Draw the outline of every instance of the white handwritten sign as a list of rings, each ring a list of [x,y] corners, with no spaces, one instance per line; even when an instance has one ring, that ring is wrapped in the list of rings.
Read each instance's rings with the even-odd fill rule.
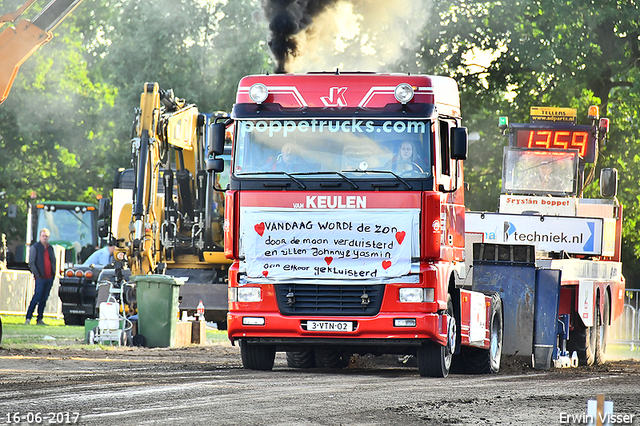
[[[372,211],[341,211],[339,216],[335,212],[317,211],[279,211],[241,208],[242,240],[249,277],[264,278],[365,279],[402,276],[410,273],[413,220],[415,216],[412,210],[387,209]]]

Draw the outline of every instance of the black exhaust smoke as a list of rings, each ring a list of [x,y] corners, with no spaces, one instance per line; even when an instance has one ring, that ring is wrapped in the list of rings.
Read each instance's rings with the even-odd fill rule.
[[[330,5],[338,0],[262,0],[262,6],[267,19],[269,23],[271,34],[268,44],[276,60],[277,65],[276,73],[282,73],[286,72],[285,67],[289,57],[298,55],[297,44],[295,36],[309,27],[312,23],[314,17],[323,11]]]

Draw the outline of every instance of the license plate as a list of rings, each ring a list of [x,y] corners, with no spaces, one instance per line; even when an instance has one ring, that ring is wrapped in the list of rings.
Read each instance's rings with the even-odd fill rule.
[[[353,323],[349,321],[307,321],[307,331],[317,331],[340,332],[349,332],[353,331]]]

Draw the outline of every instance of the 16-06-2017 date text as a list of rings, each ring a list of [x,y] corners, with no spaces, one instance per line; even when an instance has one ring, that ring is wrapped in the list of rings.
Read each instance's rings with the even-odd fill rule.
[[[21,423],[34,424],[77,424],[81,413],[75,412],[10,412],[6,414],[6,424],[17,424]]]

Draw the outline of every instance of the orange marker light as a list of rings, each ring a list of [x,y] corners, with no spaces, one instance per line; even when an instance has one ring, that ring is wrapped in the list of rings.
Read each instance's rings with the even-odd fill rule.
[[[599,107],[594,105],[593,105],[589,107],[588,114],[588,118],[593,120],[599,118]]]

